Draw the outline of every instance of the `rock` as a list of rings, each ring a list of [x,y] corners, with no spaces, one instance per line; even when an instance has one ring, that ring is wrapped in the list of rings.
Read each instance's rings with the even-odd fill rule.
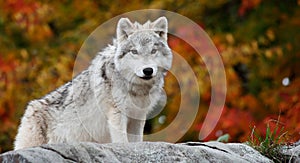
[[[285,156],[285,162],[287,162],[300,163],[300,141],[297,142],[291,145],[285,146],[282,147],[280,152],[281,152],[282,155]]]
[[[290,161],[293,162],[295,162],[300,163],[300,145],[297,146],[290,149],[289,150]]]
[[[207,142],[205,143],[193,142],[178,144],[174,144],[163,142],[156,142],[122,143],[99,144],[87,142],[74,144],[47,144],[37,147],[30,148],[4,153],[0,155],[0,162],[57,162],[55,163],[64,162],[273,162],[252,148],[244,144],[238,143],[230,143],[226,144],[218,142]]]

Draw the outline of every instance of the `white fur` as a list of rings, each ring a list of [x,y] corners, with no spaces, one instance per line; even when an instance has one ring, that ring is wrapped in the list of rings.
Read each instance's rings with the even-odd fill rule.
[[[165,99],[163,91],[164,77],[166,71],[170,69],[172,61],[172,54],[167,43],[167,20],[164,16],[151,23],[150,21],[143,25],[136,23],[131,23],[128,18],[123,18],[119,20],[117,27],[117,37],[113,45],[110,45],[97,55],[87,70],[81,73],[72,80],[54,91],[39,99],[31,101],[28,105],[19,128],[15,143],[15,149],[36,146],[47,143],[64,143],[86,141],[91,141],[100,143],[119,142],[134,142],[143,140],[143,129],[147,115],[161,99]],[[152,79],[144,79],[143,69],[148,67],[153,68]],[[155,54],[151,52],[154,48],[158,50]],[[133,54],[133,50],[137,50],[138,54]]]

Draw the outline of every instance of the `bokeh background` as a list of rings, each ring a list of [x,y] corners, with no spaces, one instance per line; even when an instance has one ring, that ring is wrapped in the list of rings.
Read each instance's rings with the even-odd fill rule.
[[[215,129],[204,141],[215,140],[222,135],[229,134],[229,142],[243,142],[248,141],[254,128],[259,134],[264,135],[268,125],[273,129],[279,127],[281,132],[287,133],[279,139],[288,142],[293,142],[300,139],[300,47],[300,0],[213,0],[184,1],[166,0],[159,1],[145,0],[122,1],[112,0],[108,1],[74,0],[51,1],[47,0],[34,1],[30,0],[0,0],[0,153],[12,149],[15,135],[22,115],[28,101],[41,97],[72,78],[74,62],[78,51],[84,41],[96,27],[115,16],[132,10],[153,8],[172,11],[186,16],[197,23],[207,32],[219,51],[224,63],[227,80],[227,98],[221,117]],[[178,141],[198,141],[199,133],[209,105],[211,93],[211,85],[205,65],[197,53],[182,40],[170,36],[169,41],[170,47],[184,57],[192,67],[198,79],[201,93],[201,101],[196,119],[189,131]],[[156,117],[147,122],[146,133],[156,132],[168,126],[177,114],[180,101],[180,95],[177,82],[173,75],[168,75],[166,83],[166,91],[168,95],[168,103],[165,109]],[[193,37],[193,33],[182,26],[181,32]],[[191,86],[191,90],[198,89]]]

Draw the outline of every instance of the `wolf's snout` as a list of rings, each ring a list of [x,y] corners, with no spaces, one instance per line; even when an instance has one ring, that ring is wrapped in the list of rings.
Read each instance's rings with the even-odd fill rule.
[[[153,72],[153,69],[151,68],[147,68],[143,69],[143,72],[145,76],[152,76]]]
[[[138,68],[135,70],[135,74],[139,77],[143,79],[147,79],[148,80],[154,77],[155,75],[156,77],[157,71],[158,70],[156,65],[144,65],[146,66],[142,66]]]

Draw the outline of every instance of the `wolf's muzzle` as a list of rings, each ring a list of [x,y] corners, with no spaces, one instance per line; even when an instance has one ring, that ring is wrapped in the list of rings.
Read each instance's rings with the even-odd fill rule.
[[[153,72],[153,69],[151,68],[147,68],[143,69],[143,72],[145,76],[152,76]]]
[[[142,78],[141,76],[142,79],[149,80],[151,79],[154,71],[153,68],[147,67],[148,68],[144,68],[142,71],[144,75],[143,76]]]
[[[149,80],[155,76],[156,76],[157,72],[157,66],[155,65],[149,64],[151,65],[147,64],[149,65],[142,66],[141,68],[136,69],[136,75],[142,79],[147,80]]]

